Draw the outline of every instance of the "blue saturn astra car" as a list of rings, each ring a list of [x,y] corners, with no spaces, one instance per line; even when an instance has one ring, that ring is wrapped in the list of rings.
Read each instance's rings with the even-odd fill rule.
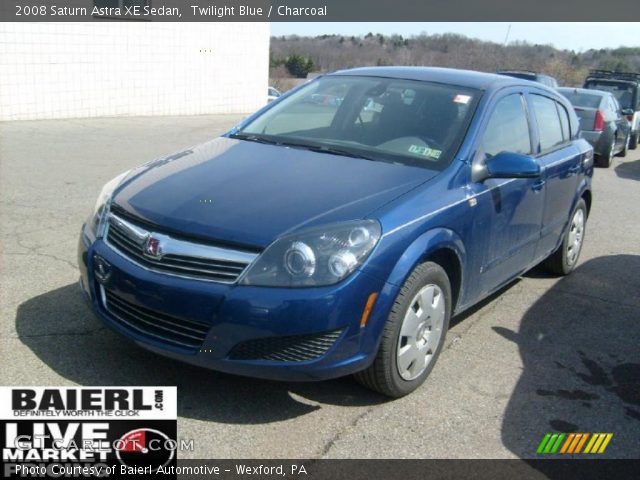
[[[556,274],[567,274],[577,265],[592,199],[593,150],[579,135],[579,122],[567,99],[539,83],[498,75],[448,69],[384,67],[348,70],[326,75],[285,94],[219,138],[129,170],[105,185],[78,242],[81,287],[98,316],[111,328],[151,351],[196,365],[240,375],[281,380],[319,380],[352,374],[364,385],[394,398],[415,390],[430,373],[443,346],[451,315],[461,313],[542,261]]]

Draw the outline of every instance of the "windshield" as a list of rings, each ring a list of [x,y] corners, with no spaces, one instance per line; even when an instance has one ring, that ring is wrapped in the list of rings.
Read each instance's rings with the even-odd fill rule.
[[[281,101],[232,136],[247,140],[274,143],[324,152],[384,161],[424,166],[433,169],[443,169],[450,163],[463,138],[480,96],[480,91],[467,88],[415,81],[373,77],[341,76],[334,75],[319,78]]]
[[[587,88],[611,92],[617,99],[622,109],[627,109],[631,108],[635,109],[633,105],[634,94],[637,87],[632,84],[620,82],[594,81],[588,81],[586,87]]]

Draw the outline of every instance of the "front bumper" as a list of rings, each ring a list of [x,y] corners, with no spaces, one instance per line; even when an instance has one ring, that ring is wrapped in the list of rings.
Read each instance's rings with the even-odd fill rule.
[[[223,284],[177,277],[149,270],[133,263],[100,239],[94,241],[83,229],[79,242],[78,255],[82,288],[94,311],[109,327],[150,351],[192,364],[224,372],[261,378],[290,381],[319,380],[344,376],[366,368],[374,359],[383,325],[396,293],[396,287],[360,270],[341,283],[327,287],[290,289],[257,287]],[[153,328],[146,322],[142,330],[124,322],[106,298],[114,296],[136,312],[145,312],[144,321],[154,321],[147,314],[152,311],[159,319],[175,319],[205,325],[202,342],[196,346],[186,347],[150,334],[146,327]],[[296,342],[298,338],[305,340],[295,348],[295,355],[265,356],[256,351],[255,345],[278,347]],[[374,292],[379,294],[366,326],[360,328],[360,320],[369,295]],[[95,274],[95,258],[100,258],[109,264],[109,277],[99,282]],[[320,356],[308,353],[309,347],[318,347],[318,336],[323,338]],[[244,354],[238,356],[239,348]]]

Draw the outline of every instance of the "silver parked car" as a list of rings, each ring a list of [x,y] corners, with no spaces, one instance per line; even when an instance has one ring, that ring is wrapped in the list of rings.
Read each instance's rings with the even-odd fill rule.
[[[610,167],[613,156],[618,155],[622,157],[626,156],[629,145],[631,125],[623,113],[619,103],[613,94],[609,92],[589,89],[563,87],[558,89],[572,104],[579,118],[583,138],[593,145],[597,164],[603,167]]]

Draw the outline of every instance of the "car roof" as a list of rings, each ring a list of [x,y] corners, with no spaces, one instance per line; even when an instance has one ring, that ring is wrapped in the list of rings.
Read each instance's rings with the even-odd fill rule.
[[[495,73],[503,75],[521,75],[523,76],[519,78],[537,78],[544,75],[542,75],[532,71],[522,70],[499,70]]]
[[[610,92],[594,89],[577,88],[569,87],[561,87],[557,89],[561,93],[567,92],[572,92],[597,96],[601,96],[603,97],[608,95],[612,95]]]
[[[540,87],[541,84],[527,80],[491,73],[487,73],[468,70],[434,67],[363,67],[334,72],[329,75],[353,75],[401,79],[433,82],[483,90],[495,89],[510,86],[524,85]]]

